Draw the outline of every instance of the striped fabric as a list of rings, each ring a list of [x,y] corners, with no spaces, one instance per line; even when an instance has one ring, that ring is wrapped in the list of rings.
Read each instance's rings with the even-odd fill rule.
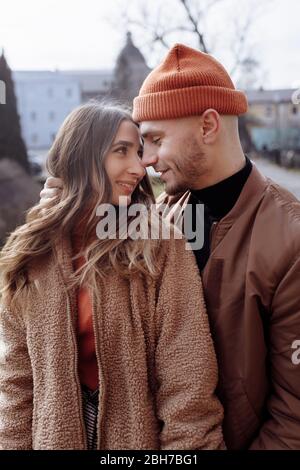
[[[97,422],[98,406],[98,402],[99,390],[92,391],[84,385],[82,385],[83,414],[86,429],[88,448],[88,450],[97,450]]]

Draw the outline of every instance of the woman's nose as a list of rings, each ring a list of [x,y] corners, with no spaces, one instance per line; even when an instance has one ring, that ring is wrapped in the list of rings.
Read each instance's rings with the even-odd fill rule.
[[[146,172],[145,168],[140,159],[139,159],[137,160],[136,160],[129,170],[130,173],[135,175],[139,178],[142,178],[146,173]]]

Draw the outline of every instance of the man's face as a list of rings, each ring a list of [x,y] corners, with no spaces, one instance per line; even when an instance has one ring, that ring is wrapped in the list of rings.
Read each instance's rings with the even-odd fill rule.
[[[197,189],[199,186],[199,179],[203,178],[208,169],[208,159],[204,152],[204,146],[201,142],[201,129],[199,117],[189,117],[187,118],[157,121],[146,121],[141,123],[140,128],[142,136],[144,140],[144,152],[142,161],[145,166],[153,166],[156,171],[161,173],[161,178],[165,184],[165,189],[167,193],[171,195],[189,189]]]

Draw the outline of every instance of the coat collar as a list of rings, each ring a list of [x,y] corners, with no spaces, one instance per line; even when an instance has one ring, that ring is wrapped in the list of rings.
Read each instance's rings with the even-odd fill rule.
[[[252,205],[256,205],[261,199],[268,185],[268,181],[266,177],[260,173],[256,166],[254,162],[252,162],[252,170],[236,203],[229,213],[222,219],[222,223],[232,225],[237,218],[243,213],[249,209]]]
[[[251,215],[260,203],[264,195],[268,185],[268,181],[266,177],[260,173],[255,164],[252,161],[253,165],[252,170],[235,205],[227,215],[218,222],[212,241],[211,249],[215,248],[228,232],[231,227],[239,220],[243,217],[247,218],[247,220],[251,220]]]
[[[248,178],[236,203],[229,213],[225,217],[221,219],[220,224],[224,227],[229,227],[246,211],[247,211],[257,204],[261,199],[268,185],[268,179],[263,175],[260,172],[252,160],[252,170]],[[173,196],[168,196],[165,192],[158,198],[157,202],[158,204],[165,203],[171,208],[167,216],[175,212],[179,205],[183,210],[189,202],[191,194],[190,190],[179,193]]]

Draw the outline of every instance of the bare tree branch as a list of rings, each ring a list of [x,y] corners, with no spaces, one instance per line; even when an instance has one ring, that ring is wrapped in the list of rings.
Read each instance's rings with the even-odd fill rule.
[[[180,0],[181,4],[182,4],[193,27],[192,31],[197,35],[199,42],[200,48],[203,52],[208,53],[208,50],[206,46],[203,35],[199,30],[198,26],[198,22],[194,16],[193,16],[190,8],[188,4],[187,0]]]
[[[234,38],[232,42],[232,51],[234,58],[234,64],[230,72],[231,76],[235,74],[238,68],[242,63],[245,58],[244,53],[247,41],[247,36],[249,32],[252,23],[252,19],[248,17],[243,27],[240,27],[235,21],[235,31]]]
[[[236,75],[242,70],[258,67],[258,62],[254,56],[253,51],[250,47],[251,31],[258,18],[268,6],[277,0],[267,0],[262,4],[257,0],[210,0],[166,0],[162,3],[154,1],[150,3],[145,0],[126,0],[127,9],[123,9],[119,24],[126,25],[126,29],[136,30],[135,37],[139,37],[139,45],[148,57],[160,56],[163,49],[169,49],[171,44],[179,37],[185,42],[189,43],[196,39],[199,49],[207,53],[212,52],[212,43],[222,37],[222,42],[218,46],[226,52],[232,65],[231,70],[231,75]],[[218,11],[230,12],[230,16],[225,25],[225,30],[212,27],[215,17],[219,15]],[[230,17],[235,20],[230,28]],[[207,22],[212,22],[208,31]],[[129,9],[129,5],[134,5],[133,9]],[[177,10],[179,5],[181,12]]]

